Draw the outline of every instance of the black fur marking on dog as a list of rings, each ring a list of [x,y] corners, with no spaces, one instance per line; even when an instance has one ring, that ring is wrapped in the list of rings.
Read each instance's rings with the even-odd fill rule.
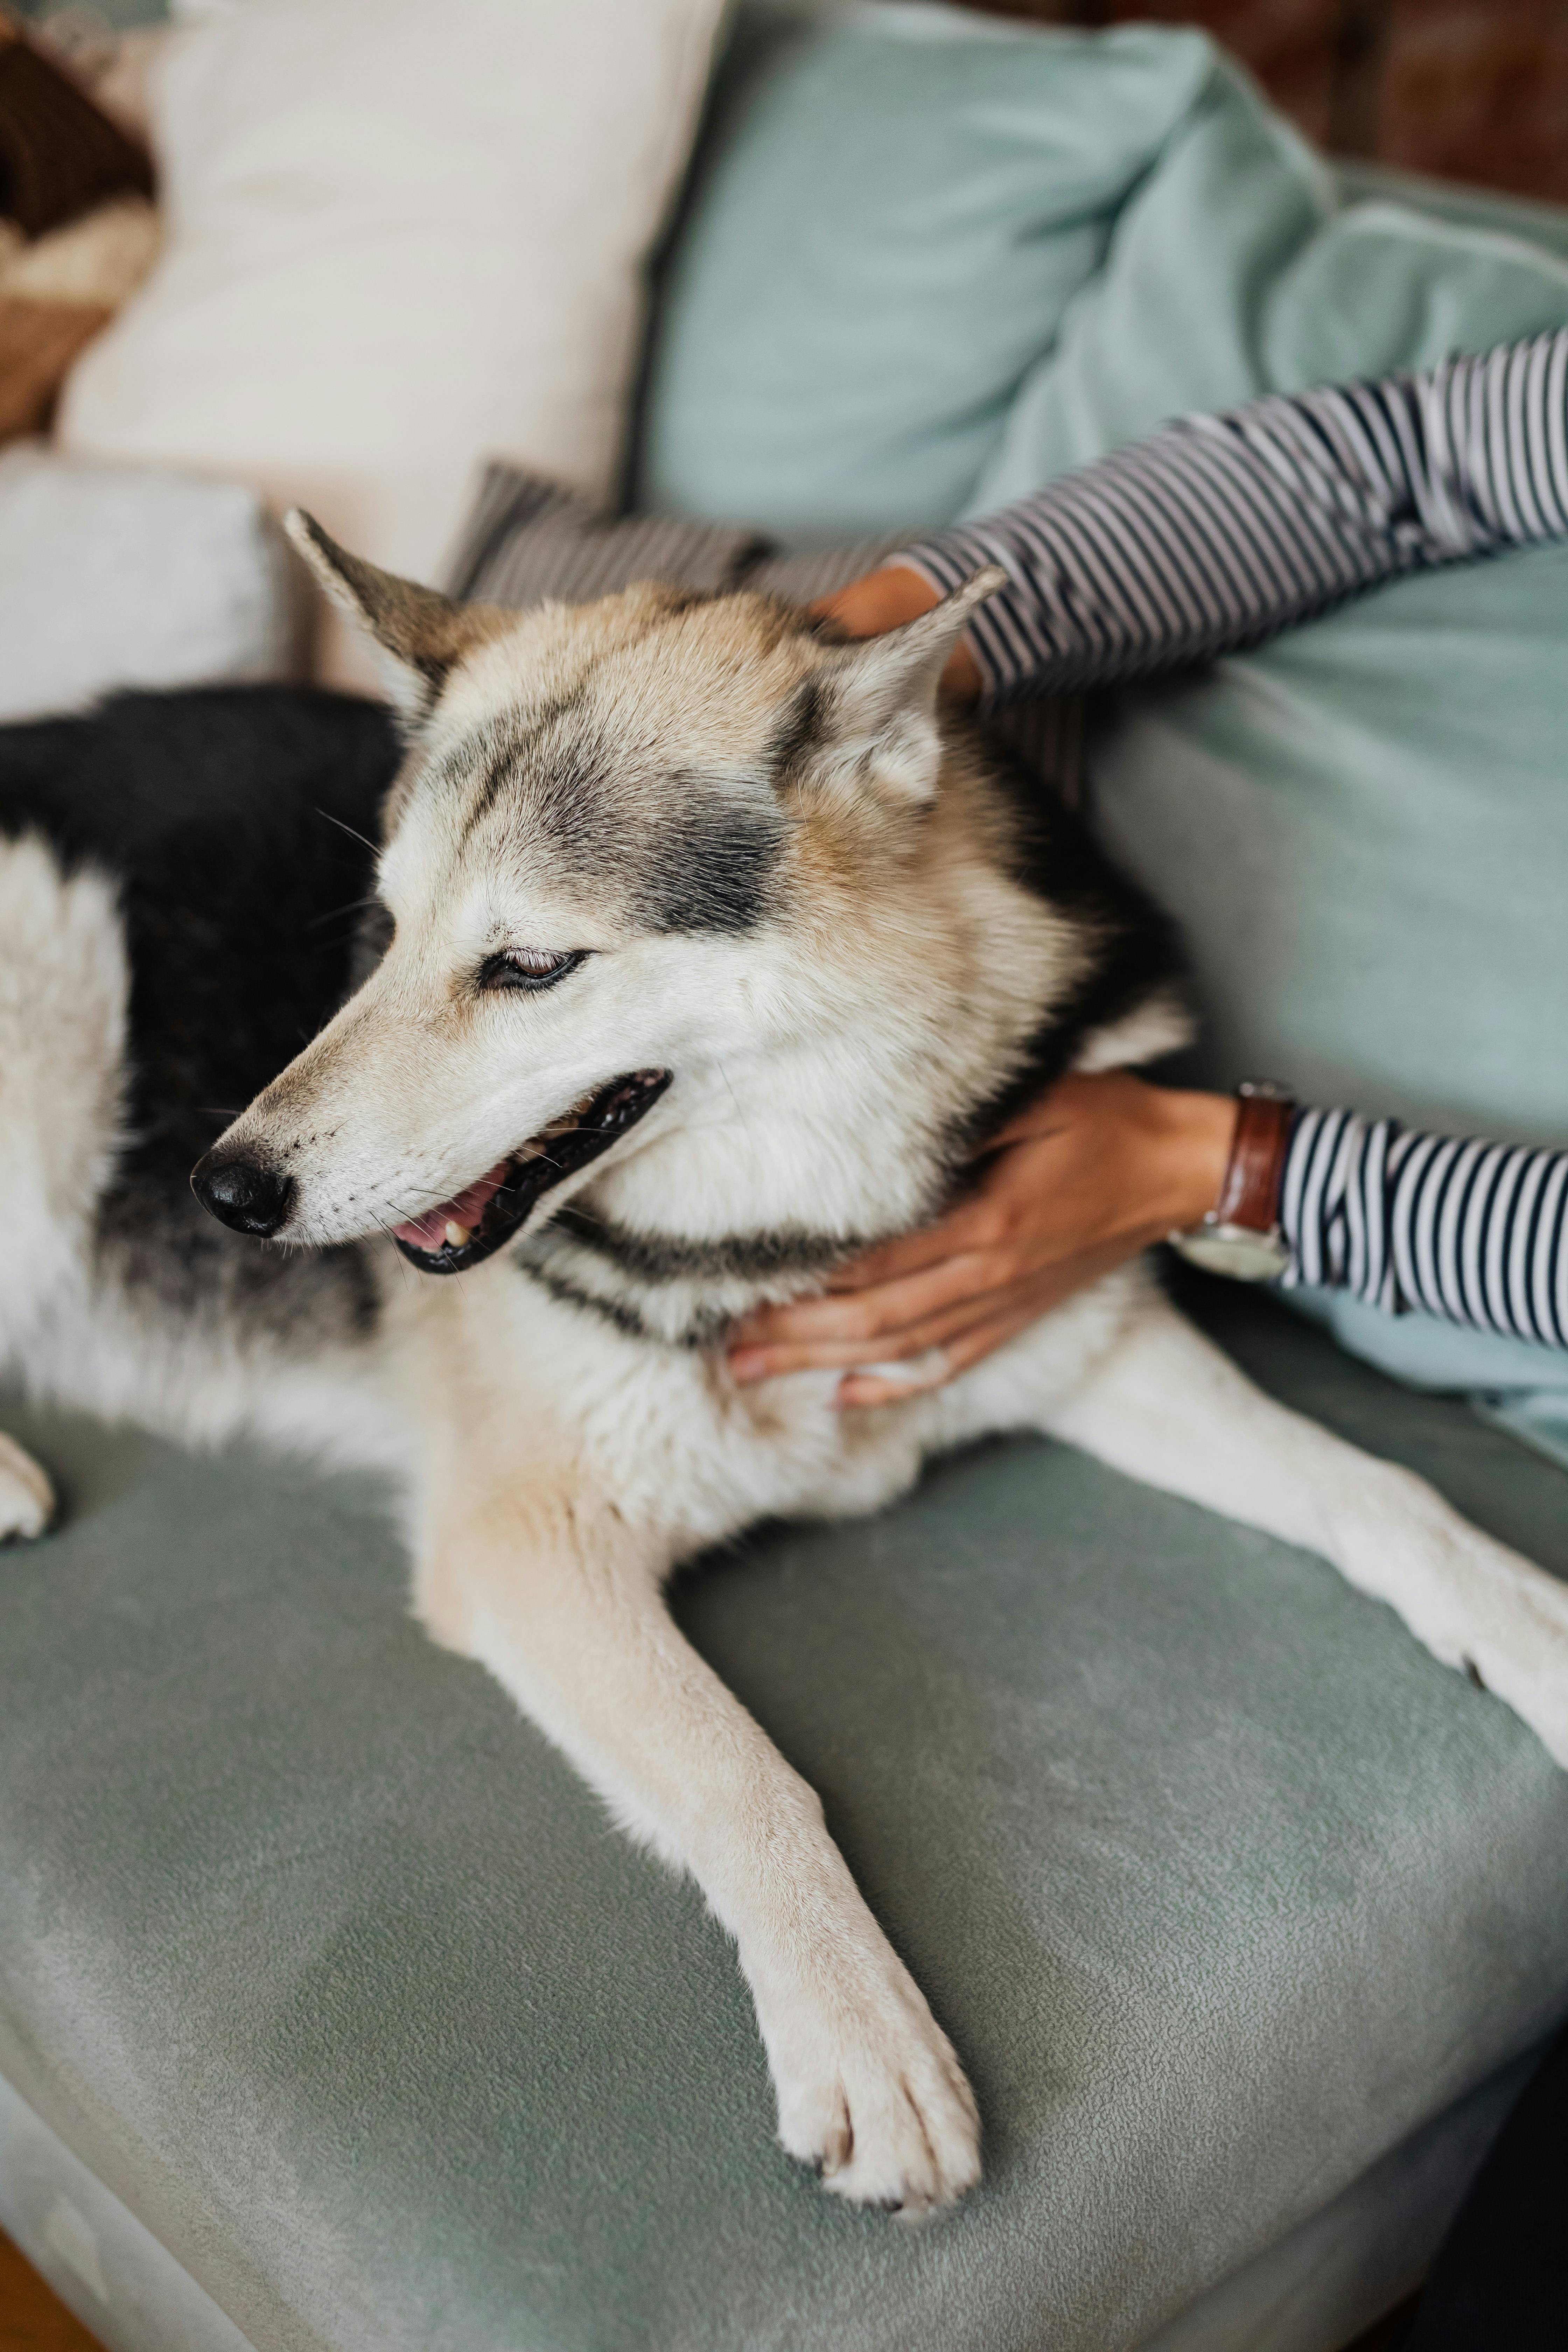
[[[658,933],[744,932],[763,921],[773,901],[774,877],[785,834],[784,818],[773,804],[744,802],[701,779],[677,775],[671,781],[686,804],[651,829],[637,849],[632,901],[633,919]]]
[[[484,730],[478,742],[468,737],[442,762],[442,774],[458,779],[482,762],[484,770],[473,792],[463,824],[462,837],[466,839],[495,807],[509,786],[531,782],[531,762],[546,782],[554,814],[569,816],[574,808],[580,812],[584,794],[594,795],[599,782],[597,771],[585,772],[575,751],[565,761],[551,751],[546,740],[558,722],[584,708],[586,689],[580,684],[528,714],[525,719],[502,730],[492,723]]]
[[[825,718],[825,697],[820,680],[808,677],[796,688],[784,708],[769,750],[775,783],[786,782],[821,741]]]
[[[950,1137],[948,1156],[954,1178],[1006,1123],[1069,1069],[1083,1043],[1095,1033],[1138,1012],[1163,989],[1180,989],[1189,966],[1173,920],[1104,854],[1084,823],[994,736],[985,737],[985,752],[992,772],[1010,793],[1017,829],[1019,882],[1072,923],[1093,951],[1090,968],[1064,1002],[1051,1008],[1030,1044],[1025,1063],[1007,1086],[969,1115]]]
[[[622,893],[629,919],[648,931],[740,933],[758,924],[773,904],[774,876],[785,836],[785,821],[770,795],[697,772],[672,772],[644,786],[617,773],[616,752],[593,736],[559,728],[581,697],[565,697],[521,733],[498,745],[470,743],[442,767],[447,774],[464,762],[483,761],[485,772],[464,824],[468,834],[512,792],[519,826],[532,830],[565,877],[583,887]]]
[[[767,783],[702,772],[650,769],[636,748],[607,739],[591,719],[587,685],[580,684],[517,719],[489,720],[445,753],[422,780],[422,789],[439,792],[474,775],[462,827],[465,839],[494,814],[515,821],[520,845],[539,849],[567,883],[620,901],[630,919],[647,932],[741,933],[764,919],[773,902],[775,874],[786,836],[786,823]]]
[[[282,1250],[226,1229],[204,1210],[186,1182],[177,1186],[155,1173],[120,1174],[100,1205],[96,1239],[98,1264],[105,1279],[174,1317],[183,1326],[221,1343],[239,1331],[253,1339],[275,1339],[294,1356],[373,1335],[379,1317],[377,1290],[369,1255],[353,1244],[304,1252]]]
[[[570,1235],[574,1242],[616,1265],[624,1275],[650,1285],[692,1280],[764,1278],[784,1274],[825,1272],[871,1246],[867,1238],[836,1236],[793,1228],[704,1239],[666,1234],[637,1232],[599,1216],[577,1201],[565,1204],[553,1221],[553,1230]]]
[[[0,729],[0,834],[40,833],[68,870],[91,866],[117,883],[132,977],[126,1145],[100,1213],[100,1242],[121,1277],[185,1313],[230,1295],[250,1320],[297,1327],[307,1305],[362,1327],[374,1309],[368,1270],[352,1247],[294,1258],[225,1231],[204,1213],[188,1191],[189,1171],[234,1117],[292,1059],[351,992],[355,934],[372,881],[371,837],[401,754],[390,714],[363,699],[317,689],[259,686],[115,696],[90,715]]]
[[[606,1297],[576,1283],[552,1266],[535,1265],[521,1255],[514,1262],[519,1271],[557,1301],[595,1315],[624,1336],[657,1346],[693,1351],[711,1348],[720,1342],[732,1318],[720,1310],[700,1309],[679,1334],[672,1336],[651,1329],[633,1302]]]
[[[634,1307],[626,1302],[606,1298],[579,1286],[552,1269],[541,1267],[518,1260],[519,1270],[557,1301],[593,1312],[627,1338],[647,1340],[656,1339]]]
[[[391,911],[377,899],[372,898],[362,907],[355,931],[351,957],[349,993],[356,992],[384,959],[393,941],[395,926]]]

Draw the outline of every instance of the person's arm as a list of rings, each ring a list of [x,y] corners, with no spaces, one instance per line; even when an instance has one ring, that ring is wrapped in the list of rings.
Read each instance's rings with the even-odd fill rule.
[[[1401,574],[1568,535],[1568,329],[1379,382],[1259,399],[1224,415],[1184,419],[1059,480],[995,516],[930,536],[826,603],[851,635],[871,635],[925,608],[987,563],[1001,563],[1012,582],[976,613],[948,683],[989,703],[1084,688],[1239,650]]]
[[[999,1137],[972,1191],[935,1225],[873,1250],[836,1277],[826,1297],[751,1315],[731,1335],[731,1370],[742,1384],[809,1367],[844,1370],[837,1401],[847,1407],[883,1404],[952,1378],[1068,1297],[1171,1233],[1198,1225],[1220,1195],[1236,1116],[1233,1097],[1158,1087],[1126,1072],[1068,1077]],[[1342,1287],[1392,1312],[1410,1309],[1548,1345],[1568,1347],[1568,1153],[1408,1133],[1393,1121],[1366,1122],[1347,1111],[1301,1110],[1282,1168],[1279,1219],[1293,1260],[1284,1281]]]
[[[1568,1151],[1415,1133],[1392,1119],[1370,1121],[1345,1111],[1305,1110],[1297,1118],[1281,1180],[1280,1223],[1293,1258],[1286,1281],[1339,1288],[1391,1313],[1419,1311],[1482,1330],[1558,1348],[1568,1348]]]

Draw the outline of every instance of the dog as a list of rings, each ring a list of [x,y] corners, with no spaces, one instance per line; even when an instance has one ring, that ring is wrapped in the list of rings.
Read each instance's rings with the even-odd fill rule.
[[[1144,1064],[1190,1034],[1171,925],[939,690],[942,669],[994,571],[887,636],[850,643],[777,599],[643,585],[583,606],[468,607],[374,570],[298,515],[289,528],[328,590],[368,630],[398,679],[403,752],[374,706],[268,688],[114,704],[98,719],[16,731],[0,761],[0,1200],[4,1351],[34,1391],[206,1441],[243,1428],[403,1476],[418,1614],[437,1641],[483,1663],[648,1849],[693,1876],[736,1945],[773,2076],[781,2144],[841,2197],[918,2221],[961,2199],[981,2173],[976,2105],[950,2042],[858,1891],[810,1789],[673,1626],[663,1593],[679,1563],[766,1517],[872,1513],[908,1490],[931,1454],[1000,1430],[1041,1430],[1145,1481],[1320,1553],[1505,1701],[1568,1763],[1568,1591],[1457,1517],[1428,1486],[1267,1400],[1171,1307],[1143,1265],[1103,1278],[957,1378],[869,1412],[835,1409],[836,1374],[802,1373],[742,1390],[728,1376],[721,1336],[748,1307],[813,1290],[849,1255],[933,1216],[1015,1108],[1058,1073]],[[52,1509],[44,1473],[9,1444],[0,1461],[0,1528],[36,1536]]]

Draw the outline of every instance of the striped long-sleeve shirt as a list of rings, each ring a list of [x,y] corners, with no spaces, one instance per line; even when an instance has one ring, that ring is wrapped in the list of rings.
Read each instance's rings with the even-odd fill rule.
[[[972,619],[970,637],[987,704],[1078,691],[1253,646],[1363,591],[1411,572],[1568,536],[1568,330],[1378,382],[1260,399],[1225,415],[1183,419],[998,514],[924,540],[896,557],[946,593],[985,563],[1000,563],[1011,581]],[[1280,1219],[1294,1256],[1289,1280],[1338,1286],[1392,1312],[1417,1309],[1489,1331],[1568,1348],[1568,1153],[1415,1133],[1343,1111],[1305,1111],[1297,1119],[1285,1170]]]
[[[1293,1253],[1289,1280],[1341,1288],[1391,1313],[1417,1310],[1486,1331],[1568,1349],[1568,1152],[1417,1133],[1391,1119],[1368,1121],[1344,1110],[1304,1110],[1297,1117],[1284,1170],[1279,1221]]]

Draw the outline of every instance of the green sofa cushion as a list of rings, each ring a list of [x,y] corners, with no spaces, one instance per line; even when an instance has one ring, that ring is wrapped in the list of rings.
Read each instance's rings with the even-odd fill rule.
[[[1010,25],[952,7],[896,5],[748,9],[721,79],[690,202],[662,288],[643,425],[638,499],[647,507],[754,525],[793,544],[821,543],[949,520],[965,504],[998,445],[1019,386],[1053,341],[1071,299],[1100,270],[1116,215],[1211,78],[1213,52],[1200,36],[1133,29],[1105,38]]]
[[[399,1551],[373,1489],[241,1453],[215,1459],[19,1410],[5,1417],[61,1475],[70,1516],[0,1574],[0,2071],[266,2352],[1109,2352],[1139,2342],[1544,2031],[1568,2000],[1568,1782],[1506,1707],[1445,1670],[1321,1564],[1040,1442],[990,1446],[941,1466],[910,1502],[873,1522],[773,1530],[689,1580],[679,1607],[691,1634],[823,1792],[833,1829],[971,2068],[986,2120],[988,2181],[956,2218],[915,2236],[835,2203],[774,2147],[766,2072],[731,1954],[692,1889],[635,1852],[481,1671],[435,1651],[408,1618]],[[1229,1339],[1271,1386],[1346,1432],[1426,1469],[1481,1521],[1568,1573],[1568,1483],[1458,1405],[1391,1386],[1266,1301],[1219,1299]]]

